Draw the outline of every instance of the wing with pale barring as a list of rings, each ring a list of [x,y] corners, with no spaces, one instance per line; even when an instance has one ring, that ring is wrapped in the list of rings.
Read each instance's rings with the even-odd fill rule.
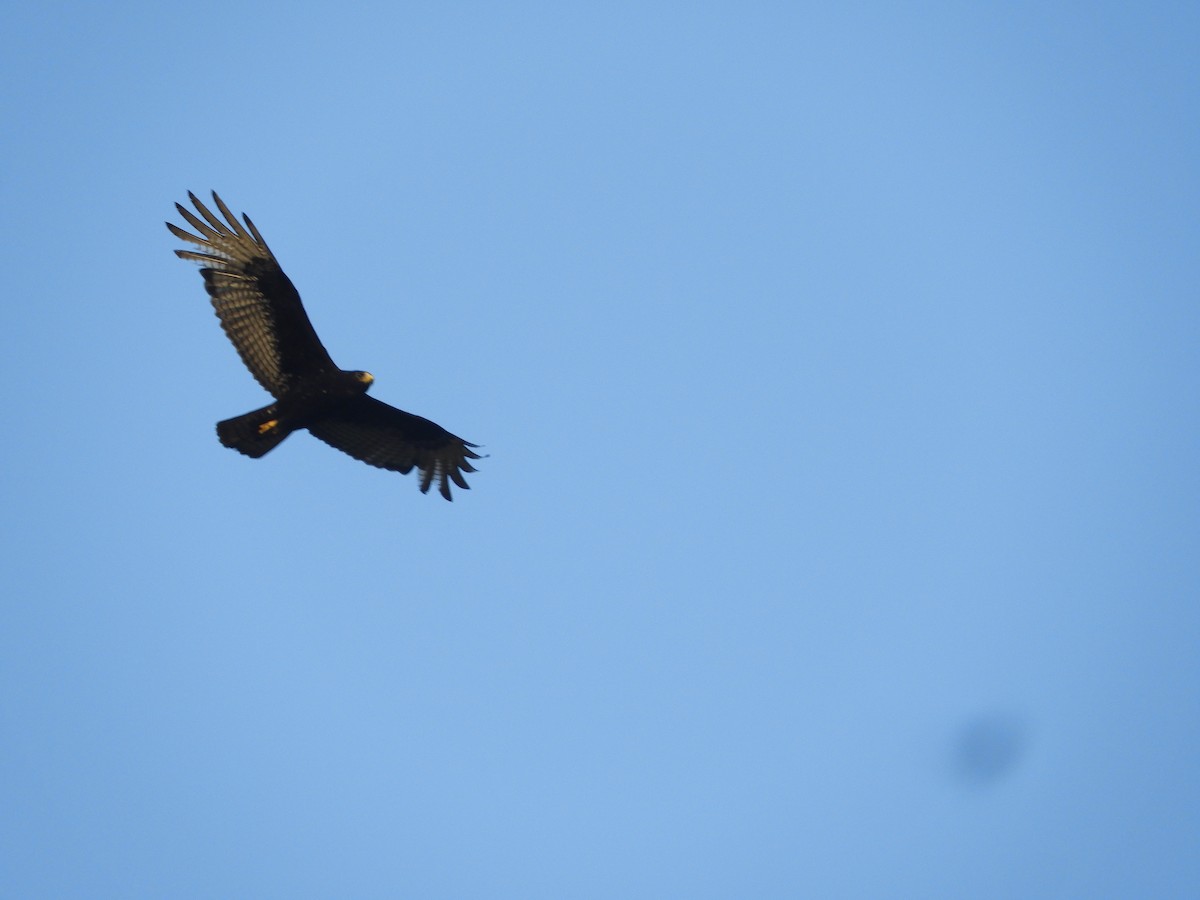
[[[176,237],[202,248],[198,250],[175,250],[179,257],[200,262],[204,283],[223,328],[250,372],[264,388],[279,398],[299,376],[336,368],[312,326],[299,295],[249,217],[243,215],[244,227],[214,191],[213,199],[225,222],[216,216],[190,191],[189,196],[199,216],[177,203],[175,207],[197,234],[192,234],[168,222],[167,226]]]

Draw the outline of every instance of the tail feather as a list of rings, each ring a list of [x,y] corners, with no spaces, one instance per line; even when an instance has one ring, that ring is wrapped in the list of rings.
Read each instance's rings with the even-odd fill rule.
[[[219,439],[223,445],[253,458],[262,457],[286,438],[291,431],[276,420],[277,413],[276,406],[272,405],[249,413],[219,422],[216,427]]]

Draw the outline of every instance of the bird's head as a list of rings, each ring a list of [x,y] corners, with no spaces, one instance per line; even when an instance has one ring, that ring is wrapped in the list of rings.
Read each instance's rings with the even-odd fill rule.
[[[369,387],[374,381],[374,377],[371,373],[363,371],[355,371],[353,374],[356,380],[360,382],[364,387],[364,389]]]

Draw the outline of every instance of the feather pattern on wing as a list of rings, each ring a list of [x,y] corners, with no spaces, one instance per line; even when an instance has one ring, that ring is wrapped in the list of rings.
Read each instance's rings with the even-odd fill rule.
[[[249,370],[262,386],[278,398],[285,393],[297,377],[337,369],[309,321],[296,290],[248,216],[243,226],[214,191],[213,200],[226,221],[217,217],[190,191],[189,196],[200,217],[178,203],[175,207],[197,233],[192,234],[168,222],[168,227],[176,237],[201,247],[203,251],[175,250],[179,257],[200,262],[205,285],[221,325]]]

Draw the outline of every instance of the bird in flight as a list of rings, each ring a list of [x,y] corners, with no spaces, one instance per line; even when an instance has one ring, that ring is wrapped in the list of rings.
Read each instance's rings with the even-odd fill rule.
[[[166,222],[172,235],[201,249],[175,249],[176,256],[200,263],[205,287],[224,330],[254,378],[276,399],[269,406],[217,423],[220,443],[255,459],[264,456],[295,430],[306,429],[320,440],[357,459],[377,467],[406,474],[416,467],[424,494],[436,480],[440,495],[451,501],[450,483],[469,490],[462,473],[476,471],[468,461],[480,458],[472,445],[431,421],[387,405],[366,394],[374,379],[368,372],[339,370],[322,344],[303,307],[300,296],[248,216],[243,215],[244,227],[214,191],[213,200],[224,222],[190,192],[188,196],[199,216],[178,203],[175,208],[196,234]]]

